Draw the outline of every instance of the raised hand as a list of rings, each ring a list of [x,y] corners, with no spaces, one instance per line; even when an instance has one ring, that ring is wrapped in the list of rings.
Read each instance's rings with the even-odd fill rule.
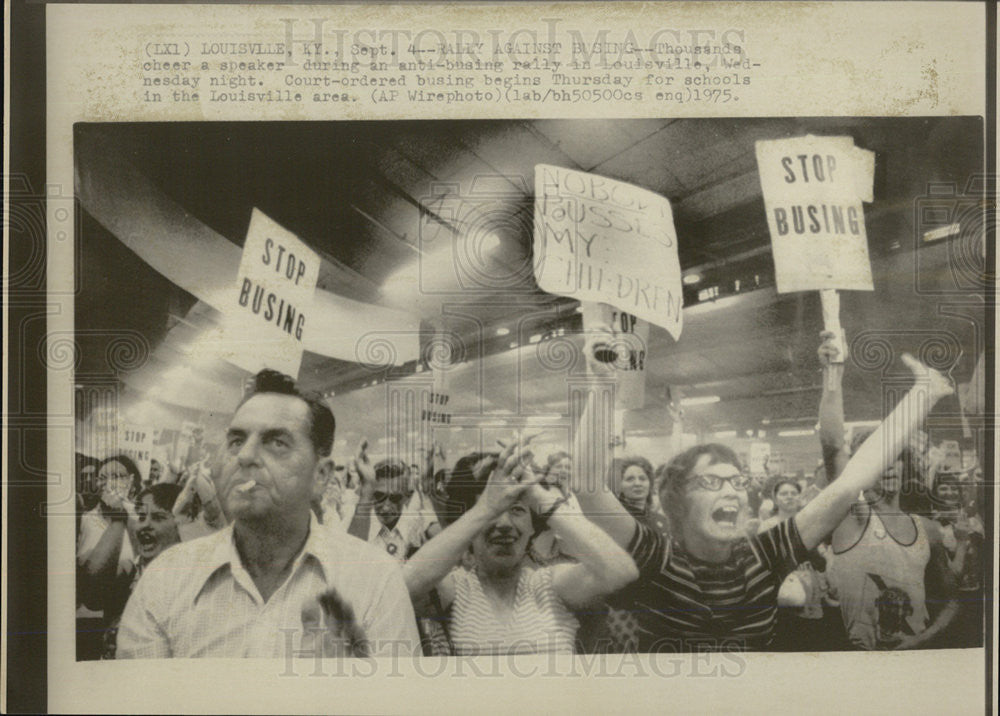
[[[964,509],[959,509],[956,520],[953,526],[953,530],[956,540],[961,541],[967,540],[969,538],[971,531],[971,525]]]
[[[609,378],[617,378],[617,372],[613,358],[611,354],[615,340],[614,334],[610,330],[606,332],[602,331],[589,335],[584,345],[583,352],[588,372],[592,375]]]
[[[345,479],[344,488],[353,492],[358,490],[360,483],[360,479],[354,459],[350,459],[345,466]]]
[[[117,491],[113,489],[108,485],[105,485],[102,490],[100,499],[107,511],[111,513],[124,513],[125,509],[124,503],[125,501],[124,496]]]
[[[202,502],[204,504],[216,498],[217,492],[211,477],[210,469],[206,465],[198,464],[192,473],[189,479]]]
[[[831,331],[823,331],[820,333],[821,343],[818,349],[818,356],[822,367],[827,368],[841,359],[840,350],[837,344],[837,335]]]
[[[422,473],[420,477],[420,491],[425,495],[430,495],[434,494],[434,475],[436,471],[436,463],[439,458],[442,465],[444,464],[444,453],[439,443],[434,442],[426,451],[422,468]]]
[[[955,389],[954,383],[948,377],[936,370],[928,367],[908,353],[905,353],[900,357],[913,374],[917,385],[926,385],[931,399],[938,400],[954,393]]]
[[[505,512],[525,494],[528,489],[539,482],[541,475],[535,474],[530,465],[532,453],[526,446],[519,442],[512,442],[501,453],[488,479],[482,495],[481,502],[492,515],[500,515]]]
[[[335,589],[331,588],[303,605],[301,616],[303,631],[302,650],[306,652],[320,652],[324,658],[365,657],[371,656],[371,647],[360,625],[357,621],[352,607]]]
[[[360,491],[364,492],[370,496],[374,491],[376,481],[374,468],[367,453],[368,445],[367,440],[363,440],[357,456],[351,459],[349,468],[358,478],[360,483],[358,487]]]

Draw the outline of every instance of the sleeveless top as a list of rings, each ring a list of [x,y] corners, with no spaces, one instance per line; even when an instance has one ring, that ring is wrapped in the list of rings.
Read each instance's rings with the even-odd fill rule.
[[[537,569],[521,568],[513,608],[508,616],[497,614],[490,599],[485,593],[477,571],[459,567],[452,571],[455,589],[454,601],[451,606],[451,635],[456,655],[496,654],[573,653],[578,621],[558,597],[552,586],[552,569],[545,567]]]
[[[852,547],[835,555],[828,568],[828,576],[838,591],[842,614],[849,638],[854,645],[869,650],[894,648],[904,637],[918,634],[926,628],[929,618],[925,602],[924,575],[930,556],[930,547],[922,520],[911,518],[916,526],[916,537],[911,544],[901,544],[888,532],[878,515],[872,511],[860,538]]]

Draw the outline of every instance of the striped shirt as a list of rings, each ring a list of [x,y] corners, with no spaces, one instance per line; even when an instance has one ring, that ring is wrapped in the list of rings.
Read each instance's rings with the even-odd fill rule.
[[[574,645],[578,624],[577,620],[556,594],[552,584],[552,569],[547,567],[537,569],[523,568],[520,573],[513,608],[508,615],[502,616],[496,612],[490,599],[484,592],[479,576],[475,571],[457,567],[451,574],[454,582],[455,593],[451,608],[451,634],[456,655],[495,654],[574,653]]]
[[[679,544],[640,522],[628,548],[642,574],[635,586],[632,608],[638,623],[636,648],[639,652],[670,653],[678,651],[725,649],[762,649],[770,643],[777,615],[777,594],[783,578],[808,556],[793,519],[782,522],[760,534],[740,539],[735,543],[729,561],[719,564],[702,561],[687,553]]]

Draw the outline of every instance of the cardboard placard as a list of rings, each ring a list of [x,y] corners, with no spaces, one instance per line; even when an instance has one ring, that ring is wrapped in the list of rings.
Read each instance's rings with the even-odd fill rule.
[[[320,257],[295,235],[282,227],[258,210],[254,208],[244,247],[235,288],[223,310],[224,336],[221,347],[225,359],[251,372],[270,368],[297,378],[299,369],[320,267]]]
[[[134,461],[143,479],[148,479],[153,448],[153,430],[151,426],[128,423],[122,423],[119,428],[118,435],[118,452],[125,455]]]
[[[535,168],[534,246],[534,274],[539,287],[551,293],[591,302],[606,303],[666,329],[677,339],[681,334],[683,297],[676,236],[670,203],[666,198],[632,185],[597,175],[539,163]]]
[[[824,289],[873,290],[873,286],[862,202],[871,202],[874,170],[874,153],[854,147],[851,137],[808,136],[756,142],[756,154],[768,225],[771,237],[778,293]]]

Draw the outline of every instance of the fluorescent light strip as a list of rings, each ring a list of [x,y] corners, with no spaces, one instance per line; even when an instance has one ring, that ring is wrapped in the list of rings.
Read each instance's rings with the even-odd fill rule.
[[[712,404],[720,402],[721,398],[718,396],[699,396],[695,397],[690,397],[684,398],[680,401],[682,406],[691,406]]]

